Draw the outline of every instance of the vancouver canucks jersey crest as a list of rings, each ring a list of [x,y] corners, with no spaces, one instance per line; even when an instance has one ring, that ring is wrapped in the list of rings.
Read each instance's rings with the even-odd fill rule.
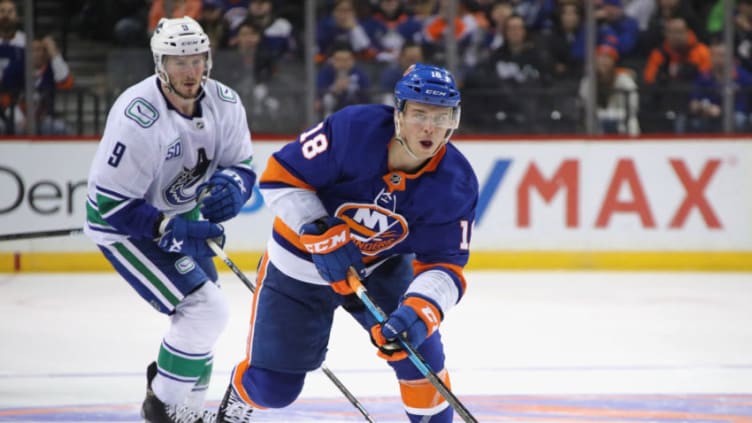
[[[406,218],[397,212],[397,199],[396,195],[383,189],[376,197],[372,204],[354,203],[344,203],[336,210],[335,215],[346,222],[350,228],[352,238],[363,254],[373,256],[388,250],[401,242],[408,236],[409,230]]]
[[[204,148],[199,148],[196,163],[192,168],[184,167],[168,185],[163,194],[163,198],[169,205],[178,206],[195,200],[195,187],[202,179],[206,173],[210,163]],[[175,146],[181,145],[178,141]],[[167,160],[171,159],[168,155]]]

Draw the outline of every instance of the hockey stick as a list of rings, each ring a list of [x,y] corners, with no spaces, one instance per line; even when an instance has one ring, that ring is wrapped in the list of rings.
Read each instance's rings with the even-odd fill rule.
[[[322,365],[320,368],[345,396],[359,411],[368,422],[375,423],[375,421],[370,415],[363,405],[359,401],[334,374],[326,365]],[[246,277],[244,273],[240,270],[215,241],[210,239],[206,242],[212,250],[245,285],[252,293],[255,293],[255,284]]]
[[[420,354],[404,336],[400,335],[398,338],[399,343],[407,353],[410,360],[421,374],[426,377],[429,381],[457,412],[465,422],[477,423],[478,421],[451,391],[431,368],[425,360]],[[354,268],[350,267],[348,271],[347,280],[348,284],[380,325],[387,321],[387,316],[371,297]]]
[[[51,230],[18,233],[4,234],[0,234],[0,241],[20,240],[29,239],[49,237],[77,235],[83,233],[83,228],[71,228],[67,229]]]

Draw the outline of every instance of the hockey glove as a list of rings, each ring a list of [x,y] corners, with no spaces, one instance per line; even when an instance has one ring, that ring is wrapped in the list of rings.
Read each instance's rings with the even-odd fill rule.
[[[313,262],[322,278],[329,282],[333,290],[342,295],[354,294],[346,280],[348,268],[352,265],[359,274],[364,275],[365,271],[360,250],[351,240],[349,228],[345,222],[335,217],[325,217],[302,226],[300,239],[307,250],[311,253]]]
[[[437,330],[442,319],[441,311],[432,303],[420,297],[407,295],[400,305],[388,318],[382,325],[375,325],[370,329],[372,340],[379,348],[378,355],[390,361],[405,359],[407,355],[397,340],[399,334],[403,334],[416,350],[421,344]]]
[[[222,226],[217,224],[205,221],[191,221],[179,216],[176,216],[162,222],[160,226],[161,237],[157,241],[160,248],[165,251],[175,253],[196,257],[210,257],[215,255],[207,244],[206,240],[211,239],[221,247],[223,246],[225,241],[224,230]]]
[[[246,178],[238,172],[229,168],[214,173],[207,183],[198,187],[198,192],[207,191],[208,195],[204,194],[202,197],[200,210],[203,216],[211,222],[218,223],[228,220],[236,216],[252,194],[252,186],[248,186]]]

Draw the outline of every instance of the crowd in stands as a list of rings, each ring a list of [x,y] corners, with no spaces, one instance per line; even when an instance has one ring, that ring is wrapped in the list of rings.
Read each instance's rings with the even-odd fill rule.
[[[54,114],[55,95],[58,90],[69,90],[73,85],[73,76],[54,39],[45,35],[40,36],[31,41],[31,66],[33,74],[34,99],[32,111],[25,97],[25,61],[27,40],[26,35],[19,27],[19,18],[16,4],[11,0],[0,0],[0,133],[21,134],[28,134],[32,116],[38,133],[62,135],[68,132],[65,122]]]
[[[447,39],[456,40],[458,64],[457,75],[463,91],[463,128],[482,133],[536,133],[583,132],[584,103],[595,101],[600,133],[615,134],[710,132],[722,130],[723,115],[721,88],[724,76],[724,53],[731,47],[736,64],[731,74],[736,86],[734,108],[735,132],[750,129],[749,104],[752,64],[752,0],[736,0],[734,10],[735,46],[723,46],[723,0],[594,0],[596,24],[596,98],[591,100],[584,68],[586,49],[584,0],[340,0],[318,0],[316,14],[316,110],[322,117],[349,104],[372,102],[390,103],[393,84],[408,66],[418,61],[447,65]],[[247,101],[250,119],[276,119],[288,114],[301,115],[300,97],[286,103],[283,98],[295,86],[302,86],[304,9],[302,0],[72,0],[81,35],[108,41],[116,46],[146,48],[152,30],[160,17],[194,16],[211,37],[215,57],[213,76],[236,89]]]

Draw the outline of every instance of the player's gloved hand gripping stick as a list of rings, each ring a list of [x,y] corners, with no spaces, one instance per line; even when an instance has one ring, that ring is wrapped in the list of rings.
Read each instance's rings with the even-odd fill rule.
[[[200,193],[199,199],[201,204],[200,210],[203,216],[212,223],[219,223],[228,220],[236,216],[252,194],[254,179],[252,175],[239,169],[228,168],[215,172],[207,182],[199,186],[196,191]]]
[[[212,251],[207,245],[206,240],[212,240],[220,245],[224,245],[225,238],[223,226],[206,221],[192,221],[179,216],[163,218],[159,225],[158,229],[159,239],[156,241],[161,249],[168,252],[177,253],[197,257],[210,257],[214,255]]]
[[[430,302],[418,296],[407,296],[395,311],[391,313],[383,324],[376,323],[370,329],[372,341],[379,349],[378,355],[389,361],[398,361],[408,357],[407,352],[402,348],[397,339],[400,334],[405,334],[405,338],[417,349],[421,344],[437,330],[442,317],[438,308]]]
[[[476,418],[475,418],[429,366],[425,360],[410,342],[406,338],[401,332],[395,338],[407,354],[408,357],[422,375],[427,378],[430,382],[455,410],[462,418],[466,422],[478,423]],[[354,268],[350,268],[347,274],[347,282],[358,298],[362,301],[366,308],[381,325],[385,324],[389,318],[371,297],[362,282],[358,272]]]
[[[320,276],[330,283],[331,288],[336,292],[342,295],[350,295],[354,293],[346,281],[349,268],[353,267],[359,274],[363,274],[365,268],[362,259],[361,253],[357,246],[352,242],[349,228],[343,220],[331,216],[327,216],[302,226],[300,240],[309,252]]]

